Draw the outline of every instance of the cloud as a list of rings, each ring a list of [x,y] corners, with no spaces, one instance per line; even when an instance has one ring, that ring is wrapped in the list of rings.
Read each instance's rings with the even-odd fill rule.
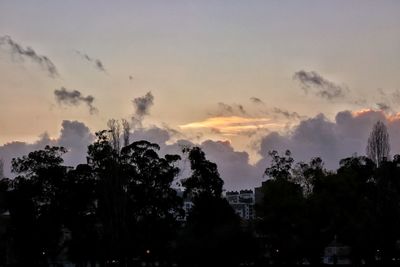
[[[259,98],[255,97],[251,97],[250,100],[252,102],[256,104],[264,104],[264,102]]]
[[[249,155],[247,152],[235,151],[229,141],[217,141],[205,140],[200,146],[206,154],[207,159],[217,164],[220,175],[224,182],[224,188],[227,190],[250,189],[260,185],[263,178],[263,167],[254,166],[249,163]]]
[[[295,73],[293,77],[294,79],[299,81],[303,89],[306,93],[312,90],[314,94],[322,98],[329,100],[335,100],[344,97],[348,90],[346,87],[340,86],[326,79],[316,72],[312,71],[308,72],[302,70]]]
[[[178,126],[182,129],[209,129],[220,133],[227,136],[241,134],[260,129],[271,129],[278,130],[285,125],[275,122],[268,118],[251,118],[236,116],[220,116],[218,117],[210,117],[203,121],[195,122],[190,123]]]
[[[93,58],[89,56],[85,53],[79,52],[81,51],[76,51],[76,52],[80,57],[88,62],[93,63],[94,67],[100,71],[105,72],[106,74],[106,70],[102,62],[98,59]]]
[[[133,105],[135,109],[135,111],[134,115],[132,119],[134,125],[142,127],[142,121],[144,116],[148,115],[151,107],[152,106],[154,105],[154,98],[153,93],[149,92],[145,95],[141,97],[138,97],[132,100]]]
[[[297,112],[291,112],[287,110],[282,109],[277,107],[275,107],[272,112],[275,114],[280,115],[289,120],[296,120],[303,119],[304,117],[299,115]]]
[[[1,36],[0,39],[0,46],[4,46],[10,48],[10,53],[14,55],[17,55],[21,57],[21,59],[28,58],[32,60],[34,62],[39,65],[45,70],[48,72],[49,76],[54,77],[60,76],[59,75],[57,69],[53,62],[46,56],[42,55],[39,55],[30,47],[23,48],[20,44],[16,43],[11,37],[6,35],[7,36]]]
[[[395,112],[396,108],[400,103],[400,91],[398,90],[390,91],[388,92],[380,88],[377,89],[379,96],[376,102],[376,106],[381,110],[387,113],[391,113]]]
[[[190,174],[190,167],[189,162],[184,158],[188,155],[182,155],[182,148],[187,147],[200,146],[206,154],[207,159],[213,162],[217,163],[219,172],[225,183],[223,187],[227,190],[234,190],[246,188],[253,188],[261,183],[262,179],[263,169],[254,166],[249,163],[249,156],[247,152],[235,151],[229,141],[217,141],[207,140],[199,144],[196,144],[188,140],[178,140],[172,144],[167,144],[171,137],[170,131],[153,126],[146,129],[139,129],[133,132],[131,136],[131,140],[140,140],[144,139],[156,143],[160,145],[160,155],[173,154],[181,155],[182,159],[178,164],[181,171],[178,179],[187,178]]]
[[[66,166],[75,166],[78,164],[86,162],[86,158],[87,146],[94,141],[94,136],[83,122],[63,120],[59,138],[51,139],[47,133],[42,134],[39,139],[39,140],[33,143],[20,142],[16,141],[4,144],[5,145],[0,146],[0,158],[2,158],[4,162],[4,171],[5,177],[11,177],[15,176],[11,172],[11,162],[12,158],[20,157],[36,150],[43,149],[46,145],[55,146],[64,146],[69,151],[63,156]]]
[[[389,115],[382,111],[367,109],[354,112],[344,111],[337,113],[334,121],[329,121],[322,113],[316,116],[302,121],[287,134],[280,134],[276,132],[271,133],[262,138],[260,143],[259,152],[264,158],[259,164],[266,166],[268,163],[267,153],[271,150],[285,151],[287,149],[291,150],[295,159],[299,161],[307,161],[314,157],[321,157],[325,162],[327,167],[331,169],[336,169],[339,164],[339,160],[353,155],[355,153],[364,156],[368,138],[374,124],[379,120],[383,121],[388,127],[392,150],[391,155],[400,153],[400,141],[397,137],[400,133],[400,114]]]
[[[214,116],[229,116],[236,115],[241,116],[248,115],[248,114],[243,105],[239,104],[234,104],[230,105],[222,102],[218,102],[217,106],[217,110],[218,111],[209,113],[209,115]]]
[[[365,109],[357,111],[344,111],[337,113],[333,121],[321,114],[311,118],[303,119],[287,133],[270,132],[261,136],[257,148],[258,152],[263,158],[254,165],[250,164],[248,152],[235,150],[229,141],[215,141],[207,140],[201,143],[184,139],[176,140],[175,131],[168,128],[153,126],[146,128],[139,128],[132,132],[130,137],[130,141],[147,140],[160,145],[160,155],[171,154],[178,154],[182,155],[182,161],[177,163],[181,170],[180,178],[188,177],[190,173],[190,167],[182,152],[183,147],[198,145],[204,150],[208,159],[217,163],[220,174],[225,183],[225,189],[233,190],[258,187],[263,179],[262,173],[270,163],[270,159],[267,155],[269,151],[274,149],[282,152],[287,149],[291,150],[296,161],[308,161],[312,158],[318,156],[323,159],[328,169],[336,169],[339,164],[339,160],[354,154],[364,155],[368,137],[374,124],[379,120],[383,121],[388,127],[392,151],[391,156],[400,152],[400,139],[396,138],[400,133],[400,113],[394,114],[387,114],[380,110]],[[63,121],[59,136],[52,140],[47,134],[43,134],[38,141],[32,144],[21,142],[13,142],[0,146],[0,158],[4,159],[5,169],[5,175],[10,177],[10,162],[12,157],[19,157],[37,149],[42,149],[46,144],[65,146],[69,151],[64,157],[67,165],[75,166],[76,164],[85,162],[87,147],[94,139],[93,135],[85,124],[75,121]],[[219,131],[237,131],[228,127],[239,127],[240,131],[245,131],[246,127],[269,127],[270,120],[263,118],[223,117],[219,118],[212,118],[186,126],[190,128],[201,129],[205,127],[210,130],[215,128]]]
[[[392,109],[387,103],[381,102],[380,103],[376,103],[377,107],[381,110],[387,113],[391,111]]]
[[[93,106],[94,98],[93,96],[89,95],[85,97],[82,95],[80,91],[76,90],[68,91],[66,88],[62,87],[59,89],[54,90],[54,94],[56,99],[59,104],[71,105],[76,106],[83,102],[84,103],[89,107],[89,111],[91,115],[97,112],[97,109]]]

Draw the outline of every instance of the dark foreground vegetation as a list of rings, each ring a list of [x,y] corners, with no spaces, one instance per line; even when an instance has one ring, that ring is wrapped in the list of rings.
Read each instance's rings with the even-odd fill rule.
[[[87,163],[74,168],[63,165],[62,155],[67,152],[61,147],[48,147],[12,161],[12,166],[16,179],[0,179],[0,265],[31,266],[59,266],[64,263],[73,263],[77,266],[135,266],[146,262],[155,266],[224,266],[282,264],[320,264],[326,252],[326,247],[333,242],[350,248],[347,257],[354,265],[367,264],[397,264],[400,257],[400,156],[396,155],[391,160],[374,148],[370,138],[368,157],[355,156],[341,160],[339,169],[334,172],[325,171],[322,160],[316,157],[308,163],[295,163],[288,150],[282,157],[275,151],[270,151],[271,165],[265,170],[266,180],[258,190],[261,194],[261,199],[256,205],[256,219],[249,221],[242,221],[222,196],[223,182],[218,173],[217,166],[206,159],[205,155],[199,147],[185,148],[183,152],[190,162],[192,172],[189,177],[181,181],[185,198],[190,198],[194,205],[186,217],[182,207],[183,200],[172,187],[180,170],[176,165],[181,156],[175,155],[158,156],[158,145],[143,141],[129,143],[126,139],[122,148],[112,131],[97,132],[97,140],[88,147]],[[339,255],[334,254],[332,263],[338,262]],[[378,140],[378,147],[386,144]]]

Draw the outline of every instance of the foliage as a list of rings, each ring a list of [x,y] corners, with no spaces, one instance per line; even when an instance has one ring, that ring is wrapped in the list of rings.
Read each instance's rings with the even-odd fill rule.
[[[351,247],[350,259],[355,264],[389,264],[400,256],[400,155],[395,155],[393,159],[385,158],[376,164],[374,157],[355,156],[342,159],[337,171],[326,171],[321,158],[313,158],[308,162],[295,163],[289,150],[282,155],[275,151],[270,151],[271,163],[263,173],[268,177],[257,191],[262,200],[256,204],[256,218],[253,222],[242,220],[223,196],[223,183],[216,164],[208,160],[200,147],[185,148],[184,153],[191,165],[191,175],[180,182],[185,189],[184,197],[192,202],[193,206],[183,223],[182,199],[171,185],[181,172],[177,166],[180,156],[176,155],[159,156],[159,145],[145,141],[135,141],[127,145],[129,129],[124,127],[124,147],[120,148],[118,122],[114,121],[109,124],[113,131],[101,131],[96,134],[97,138],[88,148],[87,163],[72,167],[63,165],[63,155],[68,152],[62,147],[47,147],[12,161],[12,170],[18,175],[13,179],[0,178],[0,264],[48,266],[63,257],[81,266],[98,263],[105,266],[107,262],[116,261],[120,266],[133,265],[132,259],[172,263],[177,262],[184,266],[253,264],[258,262],[279,264],[320,263],[325,249],[333,240]]]

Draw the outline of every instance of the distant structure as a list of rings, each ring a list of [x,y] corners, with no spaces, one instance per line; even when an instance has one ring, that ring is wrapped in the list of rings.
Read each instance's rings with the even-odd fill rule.
[[[255,217],[254,205],[255,203],[255,196],[253,191],[251,190],[240,190],[239,192],[237,191],[230,191],[226,192],[225,198],[227,199],[228,203],[232,206],[235,211],[242,219],[247,220],[253,220]]]
[[[333,241],[325,247],[322,262],[323,260],[323,264],[328,265],[350,265],[351,263],[350,255],[351,253],[351,248],[338,242],[337,243],[336,236]]]
[[[253,220],[255,217],[255,212],[254,208],[255,202],[255,196],[253,190],[242,190],[238,191],[229,191],[225,193],[225,198],[235,211],[242,219],[247,220]],[[183,198],[183,204],[184,216],[178,216],[178,220],[182,222],[186,222],[188,214],[194,205],[191,198],[188,196],[184,197],[183,191],[179,189],[175,189],[177,193],[177,195]]]
[[[183,216],[179,216],[178,215],[177,220],[182,222],[186,222],[188,215],[190,211],[193,207],[194,203],[193,205],[192,199],[188,196],[184,197],[184,192],[180,189],[176,188],[178,189],[175,189],[177,193],[177,195],[183,199],[183,207],[182,207],[184,211],[184,215]]]

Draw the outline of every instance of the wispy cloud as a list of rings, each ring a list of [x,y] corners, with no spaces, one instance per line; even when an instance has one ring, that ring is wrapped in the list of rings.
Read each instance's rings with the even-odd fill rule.
[[[326,79],[316,72],[314,71],[307,72],[307,71],[302,70],[295,73],[293,77],[294,79],[299,81],[303,90],[307,93],[312,90],[314,94],[322,98],[329,100],[335,100],[339,98],[343,98],[348,91],[347,87],[341,86],[334,83]]]
[[[276,107],[275,107],[272,112],[275,114],[280,115],[289,120],[296,119],[294,120],[304,119],[304,116],[300,116],[297,112],[294,112],[286,110]]]
[[[94,97],[90,95],[86,96],[86,97],[82,95],[80,91],[76,90],[72,90],[68,91],[66,88],[62,87],[59,89],[54,90],[54,94],[57,101],[60,104],[76,106],[81,105],[79,104],[84,103],[89,107],[89,111],[91,115],[97,112],[97,109],[93,106],[94,98]]]
[[[255,97],[251,97],[250,100],[252,103],[259,104],[264,104],[264,102],[259,98]]]
[[[7,47],[9,48],[11,54],[20,56],[22,59],[27,58],[31,59],[33,62],[39,65],[45,70],[46,70],[51,77],[54,77],[59,76],[57,69],[53,62],[46,56],[37,54],[35,50],[30,47],[25,48],[13,40],[10,36],[6,35],[7,36],[1,36],[0,39],[0,46]]]
[[[243,105],[239,104],[228,104],[221,102],[220,101],[217,105],[217,107],[216,111],[212,112],[211,112],[208,114],[215,117],[220,116],[241,116],[248,115],[246,110]]]
[[[106,69],[105,69],[104,65],[101,60],[94,58],[91,57],[85,53],[81,52],[76,50],[76,52],[80,57],[88,62],[93,64],[96,69],[98,69],[98,70],[106,73]]]

